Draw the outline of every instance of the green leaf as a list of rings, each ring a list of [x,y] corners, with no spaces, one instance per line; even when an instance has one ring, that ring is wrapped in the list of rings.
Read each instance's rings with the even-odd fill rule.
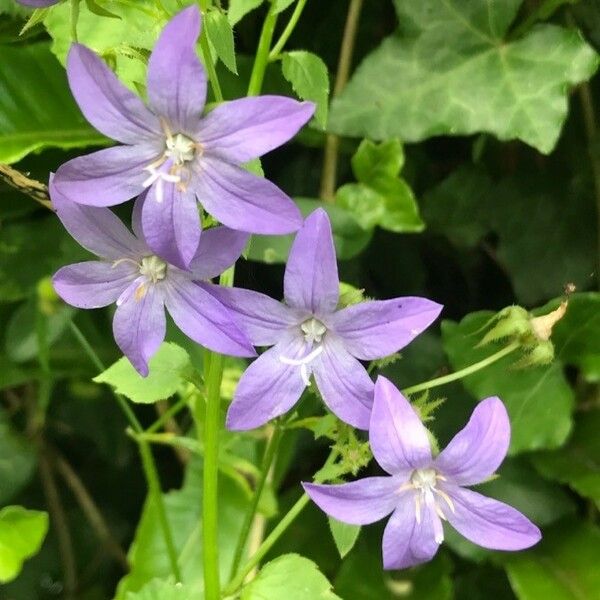
[[[555,362],[547,366],[523,369],[513,368],[518,356],[516,352],[461,380],[464,386],[478,401],[490,396],[499,396],[507,407],[511,423],[511,444],[509,452],[515,454],[528,450],[555,448],[563,445],[571,429],[571,415],[574,399],[572,390],[565,379],[560,365]],[[475,333],[493,316],[492,312],[482,311],[467,315],[459,324],[449,321],[442,322],[442,335],[444,348],[454,369],[458,370],[486,358],[503,347],[497,344],[489,344],[484,347],[474,348],[480,338]]]
[[[21,5],[13,0],[0,0],[0,14],[6,14],[12,16],[20,16],[25,17],[32,13],[32,8]]]
[[[281,600],[284,596],[286,600],[342,600],[333,593],[331,585],[327,579],[319,570],[315,563],[297,554],[288,554],[279,557],[264,566],[254,580],[244,587],[241,594],[241,600]]]
[[[4,91],[0,96],[0,162],[9,163],[15,162],[32,152],[48,147],[57,147],[65,149],[106,143],[106,139],[86,122],[71,96],[64,71],[51,53],[46,42],[33,44],[1,47],[0,76]]]
[[[291,84],[295,92],[301,99],[312,101],[317,105],[315,119],[324,130],[327,122],[330,86],[327,66],[319,56],[306,51],[292,51],[282,54],[282,72],[284,76]]]
[[[157,352],[149,361],[149,373],[148,377],[142,377],[134,368],[125,356],[120,359],[106,370],[94,378],[95,383],[106,383],[114,387],[116,392],[125,396],[134,402],[146,404],[155,402],[169,397],[176,393],[183,380],[188,377],[192,368],[188,355],[185,350],[173,343],[163,343]]]
[[[417,142],[436,135],[467,135],[482,131],[492,133],[502,140],[520,139],[547,154],[555,145],[568,110],[567,98],[568,88],[590,78],[598,67],[598,56],[577,31],[550,25],[540,25],[519,39],[507,39],[507,32],[523,1],[455,0],[395,0],[400,23],[400,31],[387,39],[364,60],[343,92],[332,103],[330,130],[337,134],[384,139],[397,136],[406,142]]]
[[[336,204],[351,212],[364,229],[368,230],[378,225],[387,230],[399,233],[406,232],[418,232],[423,230],[424,225],[419,215],[418,207],[411,189],[403,179],[398,177],[404,162],[404,156],[402,146],[399,140],[390,140],[377,145],[368,140],[363,140],[352,159],[353,172],[360,183],[356,184],[346,184],[336,191]]]
[[[363,230],[352,215],[347,210],[334,204],[306,198],[297,198],[296,202],[304,217],[320,207],[326,210],[331,220],[334,240],[338,260],[344,260],[352,258],[361,252],[366,247],[370,240],[372,232]],[[264,236],[254,235],[251,240],[248,252],[247,259],[272,264],[286,262],[287,258],[294,236],[290,235],[280,236]]]
[[[600,437],[598,433],[600,429],[600,409],[578,414],[573,433],[566,446],[557,451],[539,453],[532,456],[532,461],[536,468],[546,477],[568,485],[579,494],[593,500],[600,508]]]
[[[124,600],[194,600],[194,597],[188,587],[180,583],[175,583],[168,581],[156,579],[143,587],[142,589],[136,592],[128,592]]]
[[[283,11],[289,7],[289,6],[295,2],[295,0],[273,0],[275,7],[275,14],[277,14]]]
[[[344,523],[337,520],[329,516],[328,520],[330,529],[335,543],[341,558],[344,558],[353,548],[357,540],[361,530],[361,526]]]
[[[201,494],[203,469],[200,461],[192,461],[187,468],[184,484],[182,489],[163,494],[167,515],[172,531],[183,583],[194,599],[203,597],[202,552],[202,499]],[[115,600],[129,600],[127,593],[138,591],[156,578],[167,579],[172,575],[157,511],[149,496],[145,503],[142,516],[137,528],[135,537],[128,554],[131,570],[119,583]],[[228,576],[236,543],[246,511],[248,499],[231,481],[221,477],[219,481],[219,555],[222,581]]]
[[[574,521],[566,521],[548,531],[538,546],[526,552],[505,554],[503,562],[513,589],[520,600],[587,600],[598,597],[600,586],[600,531],[595,525]]]
[[[227,13],[227,17],[232,27],[236,25],[244,16],[262,4],[264,0],[230,0]]]
[[[237,75],[237,70],[234,43],[234,39],[232,27],[228,20],[226,15],[219,10],[212,10],[204,15],[204,25],[210,42],[215,50],[218,57],[229,70]]]
[[[24,561],[38,552],[45,537],[48,529],[48,515],[44,512],[28,510],[20,506],[7,506],[0,511],[0,582],[5,583],[14,579],[20,572]]]

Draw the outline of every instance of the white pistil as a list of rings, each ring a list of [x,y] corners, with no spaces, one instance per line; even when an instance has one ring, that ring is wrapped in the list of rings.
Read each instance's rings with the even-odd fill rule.
[[[284,356],[280,356],[279,360],[284,364],[295,366],[300,366],[300,371],[302,379],[307,387],[310,383],[310,376],[308,370],[308,365],[323,352],[323,346],[318,346],[303,358],[297,359],[292,359]]]
[[[304,358],[290,358],[283,356],[278,357],[281,363],[288,365],[299,366],[302,380],[306,386],[310,386],[310,375],[309,366],[323,351],[323,345],[318,345],[308,353]],[[300,327],[305,340],[311,347],[314,343],[321,344],[323,337],[327,330],[324,324],[315,318],[310,318],[301,324]]]
[[[410,481],[402,485],[397,489],[398,493],[402,493],[410,490],[414,490],[415,518],[417,524],[421,524],[422,520],[422,509],[423,505],[434,511],[441,520],[447,520],[443,510],[436,498],[439,497],[444,500],[450,510],[455,513],[455,508],[452,500],[447,493],[437,487],[437,481],[446,481],[445,476],[438,474],[433,468],[426,468],[422,469],[415,469],[411,475]],[[435,520],[433,524],[435,540],[440,545],[444,539],[443,530],[440,521]]]

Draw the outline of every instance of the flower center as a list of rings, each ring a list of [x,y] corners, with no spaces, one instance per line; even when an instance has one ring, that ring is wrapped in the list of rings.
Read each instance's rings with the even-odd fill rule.
[[[324,324],[315,318],[311,318],[300,325],[300,327],[304,335],[305,340],[309,343],[320,343],[327,329]]]
[[[166,138],[166,149],[164,153],[165,156],[171,158],[176,165],[181,165],[194,159],[196,148],[196,143],[191,139],[180,133]]]
[[[435,511],[441,520],[447,520],[440,504],[440,499],[444,501],[444,509],[450,509],[453,513],[455,510],[454,505],[450,497],[442,490],[437,487],[438,481],[446,481],[446,478],[440,474],[435,469],[429,468],[423,468],[421,469],[415,469],[410,476],[410,482],[400,487],[399,492],[412,490],[414,494],[415,510],[415,518],[417,523],[420,524],[422,519],[422,507],[425,506],[429,509]],[[443,529],[441,523],[438,519],[434,519],[433,526],[436,543],[441,544],[444,539]],[[425,514],[430,514],[429,511]]]
[[[139,270],[140,274],[150,279],[154,284],[161,280],[165,279],[167,270],[167,263],[155,255],[142,258]]]

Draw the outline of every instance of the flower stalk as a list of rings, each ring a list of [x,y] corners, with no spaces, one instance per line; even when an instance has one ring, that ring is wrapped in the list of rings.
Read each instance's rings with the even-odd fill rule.
[[[272,0],[262,28],[256,55],[250,79],[247,96],[255,96],[259,94],[262,88],[263,83],[266,70],[269,60],[270,51],[278,16],[276,12],[276,6]]]

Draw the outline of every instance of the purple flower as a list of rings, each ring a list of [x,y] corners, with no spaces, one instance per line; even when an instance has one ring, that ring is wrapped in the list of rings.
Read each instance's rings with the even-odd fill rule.
[[[64,301],[74,306],[87,309],[103,307],[116,302],[117,307],[113,321],[113,331],[116,342],[142,376],[148,375],[148,361],[164,340],[166,327],[165,306],[178,327],[191,339],[214,351],[235,356],[254,356],[255,352],[243,332],[238,328],[231,313],[217,300],[194,282],[215,277],[236,261],[246,244],[247,234],[221,227],[205,231],[188,271],[181,270],[149,250],[140,227],[140,201],[134,205],[133,224],[134,236],[108,208],[84,206],[70,201],[51,184],[50,189],[53,203],[59,217],[68,231],[84,247],[98,256],[102,260],[78,263],[61,268],[53,277],[54,288]]]
[[[240,380],[227,416],[227,424],[230,429],[243,430],[254,428],[287,411],[298,401],[312,373],[326,404],[341,419],[358,428],[367,429],[372,405],[373,383],[359,360],[371,360],[392,354],[410,342],[436,319],[442,307],[426,299],[413,297],[367,302],[338,310],[339,284],[335,252],[329,219],[325,210],[317,209],[306,220],[291,248],[284,277],[285,305],[257,292],[241,289],[204,286],[235,313],[253,344],[257,346],[274,346],[256,360],[245,372]]]
[[[484,481],[494,473],[506,455],[510,439],[510,425],[505,407],[498,397],[490,397],[479,403],[467,424],[438,456],[433,458],[427,431],[411,405],[389,380],[379,377],[375,386],[375,394],[370,426],[370,443],[375,459],[390,476],[372,477],[339,485],[302,484],[308,495],[326,513],[343,522],[354,524],[370,524],[392,513],[382,537],[384,569],[401,569],[428,561],[434,556],[444,538],[442,521],[446,520],[467,539],[485,548],[500,550],[520,550],[536,544],[541,538],[540,530],[515,508],[464,488]]]
[[[53,4],[57,4],[60,0],[16,0],[21,4],[26,6],[35,7],[45,7],[53,5]]]
[[[205,105],[207,86],[205,72],[196,54],[196,43],[200,30],[200,12],[193,5],[179,13],[166,25],[150,57],[147,82],[149,106],[120,83],[113,73],[97,55],[83,45],[73,44],[68,57],[68,77],[73,94],[87,120],[104,134],[124,144],[70,160],[59,169],[55,179],[56,187],[71,200],[87,205],[108,206],[124,202],[148,189],[142,212],[142,224],[149,248],[183,269],[188,266],[198,247],[201,226],[196,201],[200,202],[205,210],[226,226],[251,233],[282,234],[296,231],[303,221],[294,202],[272,183],[245,170],[240,165],[258,157],[288,141],[310,118],[314,111],[314,104],[276,96],[245,98],[221,104],[205,116],[200,116]]]

